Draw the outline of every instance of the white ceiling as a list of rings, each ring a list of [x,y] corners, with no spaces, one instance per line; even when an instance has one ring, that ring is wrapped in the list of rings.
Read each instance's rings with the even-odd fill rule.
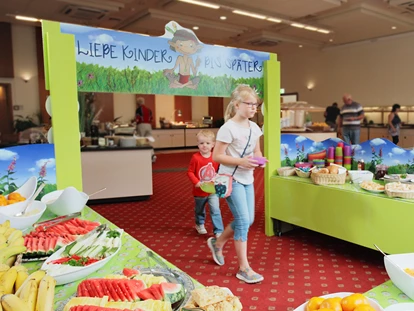
[[[207,43],[275,52],[280,54],[287,53],[299,48],[319,49],[410,32],[414,31],[414,0],[229,0],[210,0],[209,3],[219,5],[220,9],[212,9],[174,0],[8,0],[1,0],[0,5],[0,21],[16,23],[15,15],[31,16],[38,18],[121,30],[158,36],[164,34],[164,25],[173,19],[184,27],[198,26],[199,30],[195,31],[201,41]],[[279,23],[233,14],[235,9],[263,15],[269,18],[278,18],[284,21]],[[290,22],[300,23],[319,28],[327,29],[331,32],[327,34],[290,26]],[[80,13],[84,14],[86,10],[88,16],[80,17]],[[220,20],[220,16],[226,16],[227,20]],[[118,4],[117,8],[112,9],[114,4]]]

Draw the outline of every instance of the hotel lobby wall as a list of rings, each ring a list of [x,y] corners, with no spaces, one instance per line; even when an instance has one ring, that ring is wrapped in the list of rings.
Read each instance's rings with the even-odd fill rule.
[[[404,106],[410,106],[414,104],[412,94],[412,75],[414,71],[414,63],[409,61],[414,53],[414,32],[401,36],[396,36],[384,39],[323,50],[312,49],[305,46],[294,53],[281,56],[281,84],[286,92],[299,92],[299,99],[320,106],[330,106],[334,101],[342,105],[342,94],[351,93],[356,101],[365,106],[390,106],[396,102]],[[323,120],[323,113],[313,114]]]

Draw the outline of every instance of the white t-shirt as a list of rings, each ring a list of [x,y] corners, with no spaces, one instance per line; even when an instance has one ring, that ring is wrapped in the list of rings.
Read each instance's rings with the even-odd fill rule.
[[[249,120],[250,128],[246,128],[231,120],[228,120],[219,130],[217,134],[216,140],[229,144],[226,150],[226,154],[236,158],[240,158],[248,141],[251,129],[251,135],[250,140],[243,157],[249,156],[253,156],[256,145],[258,142],[262,132],[257,124]],[[254,169],[247,169],[239,165],[233,177],[239,183],[247,185],[253,183],[254,179],[253,173]],[[227,166],[220,163],[219,172],[221,174],[227,174],[232,175],[236,166]]]

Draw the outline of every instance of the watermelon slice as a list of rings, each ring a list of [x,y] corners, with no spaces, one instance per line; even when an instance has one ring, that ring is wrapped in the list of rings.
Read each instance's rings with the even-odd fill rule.
[[[130,309],[121,309],[109,308],[96,306],[92,306],[86,305],[88,306],[74,306],[69,309],[71,311],[130,311],[132,310]],[[144,311],[145,310],[138,308],[131,311]]]
[[[149,289],[154,297],[155,297],[155,300],[163,300],[164,296],[164,293],[161,284],[153,284]]]
[[[140,292],[145,289],[145,285],[143,281],[138,280],[124,279],[104,279],[88,279],[81,282],[78,287],[77,296],[80,297],[100,297],[109,296],[109,301],[134,301],[139,300],[140,296],[139,295]]]
[[[124,268],[123,270],[123,274],[128,277],[132,277],[136,275],[140,275],[141,274],[139,270],[132,269],[128,268]]]
[[[153,291],[149,288],[143,290],[138,293],[139,298],[143,300],[157,300],[153,294]]]
[[[172,304],[173,304],[183,299],[185,295],[184,287],[180,284],[172,283],[162,283],[160,284],[164,293],[164,300],[168,301]]]

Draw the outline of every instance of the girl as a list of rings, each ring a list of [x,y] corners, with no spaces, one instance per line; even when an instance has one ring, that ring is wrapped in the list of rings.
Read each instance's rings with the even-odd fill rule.
[[[259,98],[255,91],[249,85],[240,85],[232,92],[232,97],[225,114],[225,123],[218,132],[215,147],[213,151],[213,160],[220,163],[219,173],[233,175],[232,194],[226,199],[235,220],[227,226],[220,237],[208,239],[208,245],[212,253],[214,261],[219,265],[224,265],[222,250],[226,242],[233,236],[239,265],[239,270],[235,277],[247,283],[255,283],[260,282],[265,278],[251,269],[247,257],[247,237],[249,228],[254,221],[255,203],[254,199],[253,172],[259,163],[251,157],[261,157],[262,153],[258,142],[262,133],[257,124],[249,120],[257,111]]]
[[[399,104],[394,104],[392,108],[392,110],[388,117],[388,122],[389,130],[388,128],[389,133],[392,137],[393,143],[397,145],[398,145],[399,139],[399,135],[401,124],[401,120],[398,114],[401,108]]]

